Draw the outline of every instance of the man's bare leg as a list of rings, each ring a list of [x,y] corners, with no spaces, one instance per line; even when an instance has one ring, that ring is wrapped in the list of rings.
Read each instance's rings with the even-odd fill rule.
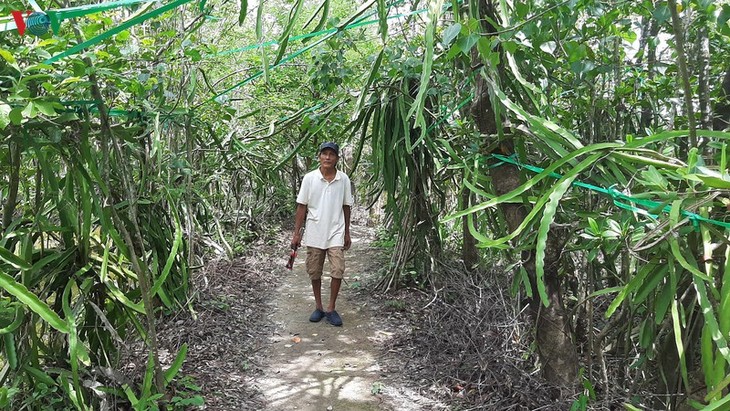
[[[317,279],[319,280],[311,280],[312,287],[313,293],[315,298],[316,308],[322,311],[324,311],[322,302],[321,291],[321,279]]]
[[[335,305],[342,281],[342,279],[331,278],[330,299],[328,307],[327,312],[331,312],[335,310]]]

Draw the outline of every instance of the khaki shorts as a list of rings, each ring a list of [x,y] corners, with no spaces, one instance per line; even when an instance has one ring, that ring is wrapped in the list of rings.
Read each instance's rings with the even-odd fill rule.
[[[307,247],[307,254],[305,264],[310,280],[316,280],[321,279],[322,275],[325,258],[326,254],[330,264],[330,277],[337,279],[342,279],[345,270],[344,251],[342,247],[333,247],[325,250],[313,247]]]

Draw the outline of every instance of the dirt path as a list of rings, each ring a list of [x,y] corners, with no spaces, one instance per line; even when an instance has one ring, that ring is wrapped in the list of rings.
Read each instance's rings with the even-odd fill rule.
[[[343,327],[334,327],[324,320],[318,323],[309,322],[308,317],[315,307],[309,280],[304,268],[305,251],[301,252],[292,271],[282,278],[271,305],[271,320],[275,325],[276,330],[271,337],[269,350],[270,358],[265,370],[265,375],[257,384],[263,393],[269,410],[390,410],[387,399],[382,393],[384,386],[381,381],[380,367],[376,359],[377,351],[376,342],[391,335],[383,327],[379,327],[374,320],[372,309],[366,306],[352,294],[359,285],[360,276],[373,267],[373,251],[368,248],[367,231],[353,227],[353,247],[346,255],[347,270],[337,303],[337,310],[343,319]],[[328,262],[326,263],[323,284],[323,299],[326,306],[329,296]]]
[[[353,248],[346,253],[346,273],[336,306],[344,321],[343,327],[335,327],[324,321],[312,323],[307,320],[315,306],[310,283],[304,268],[305,251],[301,253],[292,271],[285,270],[283,250],[273,251],[268,239],[263,239],[245,255],[233,261],[214,260],[195,275],[196,302],[193,310],[182,311],[160,323],[158,329],[161,351],[165,353],[166,366],[183,343],[190,345],[183,369],[185,378],[177,382],[178,396],[189,398],[200,394],[204,399],[203,409],[222,411],[261,410],[342,411],[396,410],[401,411],[442,410],[449,408],[424,397],[410,385],[400,362],[382,363],[382,352],[392,341],[395,330],[408,332],[407,325],[393,317],[379,300],[370,298],[368,288],[384,263],[379,251],[371,246],[371,230],[353,225]],[[136,357],[128,353],[130,366],[144,363],[144,350],[140,343]],[[322,281],[325,305],[329,297],[329,276]],[[271,284],[278,285],[273,293]]]

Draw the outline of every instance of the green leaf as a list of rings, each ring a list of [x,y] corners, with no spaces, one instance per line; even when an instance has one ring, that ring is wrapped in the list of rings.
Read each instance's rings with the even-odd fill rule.
[[[329,11],[329,6],[330,0],[326,0],[321,2],[319,7],[314,11],[302,28],[305,29],[313,22],[316,17],[321,12],[322,14],[319,21],[317,25],[314,29],[310,31],[310,34],[317,32],[323,28],[327,18]],[[307,38],[303,38],[302,41],[304,44],[309,39]]]
[[[72,376],[75,386],[80,386],[79,363],[85,359],[84,364],[88,366],[89,362],[88,354],[84,345],[80,340],[77,330],[76,321],[76,315],[71,307],[72,289],[76,284],[73,277],[67,282],[62,295],[62,308],[64,312],[69,329],[68,337],[69,345],[69,354],[72,371]],[[83,404],[83,397],[80,391],[76,391],[76,397],[78,404]]]
[[[471,34],[465,37],[461,37],[456,43],[464,54],[467,55],[471,49],[482,37],[477,34]]]
[[[657,286],[665,276],[667,272],[667,266],[663,266],[656,269],[652,270],[639,288],[634,296],[633,301],[635,305],[641,304],[648,296],[652,292],[657,288]]]
[[[712,286],[714,281],[688,262],[682,253],[679,246],[677,238],[670,236],[668,239],[673,254],[676,260],[683,267],[693,274],[693,281],[701,311],[705,319],[705,326],[709,328],[709,331],[721,355],[730,363],[730,349],[728,345],[727,339],[720,330],[717,318],[708,294],[706,286],[706,282]],[[670,220],[675,227],[679,220],[682,200],[675,200],[672,205],[670,216]],[[676,305],[676,298],[673,300]]]
[[[6,262],[15,268],[19,269],[28,270],[33,266],[24,260],[10,251],[3,247],[0,247],[0,259]]]
[[[547,246],[547,239],[550,226],[554,220],[555,215],[561,199],[570,187],[576,176],[569,177],[564,177],[558,183],[550,194],[544,209],[538,232],[536,246],[536,283],[539,295],[543,305],[547,307],[549,303],[548,297],[546,293],[544,279],[544,265],[545,253]]]
[[[22,324],[25,317],[23,307],[19,305],[16,307],[14,315],[14,320],[8,325],[6,327],[0,328],[0,334],[5,334],[14,332],[18,327]]]
[[[407,144],[406,149],[409,154],[412,151],[413,147],[419,143],[425,136],[427,128],[424,115],[424,111],[426,96],[429,86],[432,69],[434,53],[434,38],[436,26],[442,11],[443,0],[436,0],[429,3],[429,16],[424,39],[424,47],[425,49],[421,75],[419,82],[419,87],[417,95],[414,100],[406,117],[410,118],[415,115],[415,128],[420,128],[421,132],[419,139],[411,144]]]
[[[274,62],[274,65],[278,64],[285,55],[289,39],[291,32],[298,17],[304,0],[296,0],[296,2],[290,11],[289,16],[288,22],[278,41],[279,45],[278,53]]]
[[[387,17],[388,11],[385,0],[378,0],[377,7],[378,16],[379,20],[379,30],[381,37],[382,42],[385,43],[387,36],[388,28],[388,24]]]
[[[535,116],[516,104],[505,95],[493,79],[485,78],[497,97],[503,103],[505,107],[530,124],[531,128],[535,135],[543,141],[561,157],[567,154],[566,148],[571,149],[579,149],[584,147],[580,140],[568,130],[549,120],[544,118]]]
[[[10,333],[2,335],[5,358],[9,367],[14,370],[18,368],[18,361],[14,334]]]
[[[685,387],[688,388],[688,376],[684,344],[682,340],[682,329],[679,316],[678,303],[676,299],[673,299],[671,306],[672,322],[674,334],[675,344],[679,358],[680,364],[680,370]]]
[[[656,324],[662,323],[666,314],[670,304],[674,297],[676,291],[671,282],[667,282],[663,287],[654,303],[655,320]]]
[[[447,46],[457,37],[460,32],[462,27],[460,23],[454,23],[446,29],[443,33],[442,40],[443,44]]]
[[[510,192],[463,210],[444,217],[440,222],[446,222],[465,215],[496,206],[501,203],[509,201],[520,195],[534,185],[548,177],[560,167],[572,161],[577,157],[591,152],[598,151],[572,169],[569,173],[576,175],[588,167],[594,166],[595,161],[603,155],[602,150],[618,147],[620,144],[612,143],[599,143],[576,150],[563,156],[537,175],[533,177],[514,190]],[[532,217],[540,210],[533,208],[528,217],[521,225],[518,229],[520,231],[527,225]],[[495,241],[508,241],[519,233],[514,232],[507,237]],[[493,242],[482,236],[480,236],[491,243]],[[544,201],[548,201],[546,197]]]
[[[11,122],[10,117],[11,108],[8,104],[0,103],[0,130],[2,130],[6,128]]]
[[[24,285],[17,282],[10,276],[0,270],[0,286],[10,294],[16,297],[32,311],[37,314],[50,325],[61,333],[68,334],[69,332],[68,324],[58,316],[59,315],[46,304],[40,300],[37,296],[28,290]]]
[[[629,294],[639,287],[643,282],[645,277],[657,266],[653,263],[649,263],[642,267],[639,271],[623,288],[611,303],[606,311],[605,315],[606,319],[610,317]]]
[[[175,260],[179,248],[182,244],[182,226],[176,209],[174,208],[172,198],[168,195],[169,204],[173,207],[171,211],[175,220],[175,235],[172,248],[161,274],[154,284],[150,291],[151,296],[155,294],[159,291],[170,272]]]
[[[117,286],[113,281],[108,280],[104,283],[109,290],[111,295],[124,305],[141,314],[145,314],[145,306],[141,303],[135,303],[130,300]]]
[[[55,116],[56,113],[52,102],[45,101],[39,100],[35,100],[33,103],[42,114],[49,116]]]
[[[730,384],[730,375],[729,373],[722,381],[718,382],[715,388],[710,392],[706,395],[705,400],[708,401],[717,395],[721,394],[724,389]],[[728,395],[722,400],[716,402],[712,402],[712,405],[716,405],[728,399],[730,395]]]
[[[380,67],[385,53],[385,49],[380,51],[380,52],[374,62],[370,73],[363,87],[357,103],[355,113],[359,113],[364,106],[366,98],[370,95],[370,87],[379,73]]]
[[[22,368],[31,375],[36,382],[39,382],[51,387],[56,385],[56,382],[48,374],[41,370],[33,367],[28,364],[24,364]]]
[[[37,115],[37,110],[35,105],[34,102],[28,102],[24,109],[23,108],[22,114],[24,118],[35,118]]]
[[[257,10],[256,33],[256,39],[258,44],[261,45],[263,42],[263,2],[259,2]],[[264,81],[268,83],[269,81],[269,58],[265,47],[261,46],[259,48],[261,55],[262,66],[262,70],[264,74]]]
[[[655,20],[661,25],[669,19],[671,15],[669,8],[665,2],[658,2],[656,7],[652,14]]]
[[[10,120],[13,125],[21,125],[23,118],[22,110],[20,107],[16,107],[11,110],[8,116]]]
[[[175,359],[168,369],[164,373],[164,380],[166,384],[170,383],[180,370],[186,357],[188,347],[187,343],[183,343]]]
[[[0,48],[0,56],[10,64],[15,64],[16,60],[12,54],[8,51]]]
[[[721,33],[726,36],[730,36],[730,4],[723,4],[722,9],[718,16],[717,21],[717,25]]]
[[[248,2],[248,0],[240,0],[240,8],[238,20],[239,26],[243,25],[245,18],[247,14]]]
[[[712,403],[701,409],[701,411],[725,411],[728,409],[728,405],[730,405],[730,394],[728,394],[720,400]]]
[[[693,176],[700,180],[706,186],[711,188],[726,189],[730,189],[730,181],[722,178],[697,174],[693,174],[685,176],[689,178]]]

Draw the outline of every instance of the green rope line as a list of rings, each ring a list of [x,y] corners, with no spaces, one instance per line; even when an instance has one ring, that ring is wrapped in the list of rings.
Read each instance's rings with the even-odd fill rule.
[[[459,104],[456,108],[446,115],[441,117],[433,124],[427,128],[426,133],[430,132],[442,123],[451,117],[454,113],[458,111],[464,106],[470,102],[474,97],[474,93],[472,92],[463,100]]]
[[[79,44],[44,61],[44,64],[50,64],[61,59],[79,52],[106,39],[107,39],[130,27],[141,23],[149,19],[159,15],[169,10],[171,10],[194,0],[177,0],[172,3],[170,3],[152,11],[133,18],[124,23],[86,41]]]
[[[61,21],[107,10],[144,3],[149,3],[157,0],[120,0],[118,1],[110,2],[72,7],[52,10],[47,10],[46,12],[51,22],[51,27],[54,33],[58,33]]]
[[[143,118],[159,114],[164,118],[171,118],[182,115],[186,115],[189,113],[185,110],[177,112],[169,111],[162,107],[160,111],[127,110],[110,108],[107,114],[112,117]],[[62,101],[59,103],[69,108],[63,110],[66,112],[79,114],[83,106],[90,106],[88,110],[91,114],[100,112],[98,108],[99,102],[94,100],[73,100],[71,101]]]
[[[243,86],[260,77],[264,74],[263,69],[253,75],[215,95],[207,100],[196,105],[195,108],[197,108],[204,104],[214,101],[221,103],[218,98],[238,88]],[[282,58],[280,62],[269,66],[269,69],[274,69],[293,59],[319,44],[328,38],[327,36],[319,41],[297,51]]]
[[[646,209],[659,209],[661,206],[661,212],[667,213],[671,213],[671,206],[654,201],[632,197],[624,194],[617,190],[613,187],[605,188],[590,184],[577,181],[573,181],[572,185],[600,193],[611,197],[616,206],[623,209],[641,214],[656,220],[659,216],[651,213]],[[730,228],[730,223],[706,218],[698,214],[681,210],[681,215],[689,219],[696,231],[699,230],[699,223],[702,222],[711,224],[725,228]],[[491,157],[499,160],[500,162],[491,166],[491,168],[507,163],[520,167],[539,174],[546,169],[522,163],[511,156],[507,156],[496,154],[491,154]],[[549,176],[558,179],[563,178],[560,174],[552,172]],[[645,209],[637,208],[628,203],[632,203],[642,207]]]
[[[282,58],[279,63],[270,65],[268,69],[274,69],[295,58],[325,41],[340,31],[377,23],[379,20],[370,20],[368,21],[359,21],[340,28],[334,28],[322,31],[317,33],[327,33],[327,35],[317,41]],[[256,73],[226,89],[205,101],[195,106],[196,108],[204,104],[214,101],[218,101],[218,98],[228,93],[249,83],[263,75],[265,71],[261,70]],[[388,18],[399,18],[425,12],[428,9],[422,9],[407,13],[392,16]],[[247,48],[250,49],[261,47],[258,45],[252,45]],[[270,41],[260,45],[262,46],[269,43],[276,44],[276,41]],[[363,16],[363,19],[371,16]]]
[[[289,41],[295,41],[327,34],[335,33],[341,30],[343,31],[363,26],[375,24],[379,22],[379,19],[374,19],[372,20],[356,22],[346,26],[340,29],[336,28],[332,28],[315,32],[300,35],[292,36]],[[263,47],[267,47],[280,44],[277,40],[272,40],[259,44],[253,44],[239,48],[231,49],[219,52],[212,55],[214,57],[252,50]],[[396,19],[422,13],[427,11],[427,9],[422,9],[406,13],[402,13],[388,17],[387,20]],[[362,17],[365,18],[369,18],[372,14]]]

